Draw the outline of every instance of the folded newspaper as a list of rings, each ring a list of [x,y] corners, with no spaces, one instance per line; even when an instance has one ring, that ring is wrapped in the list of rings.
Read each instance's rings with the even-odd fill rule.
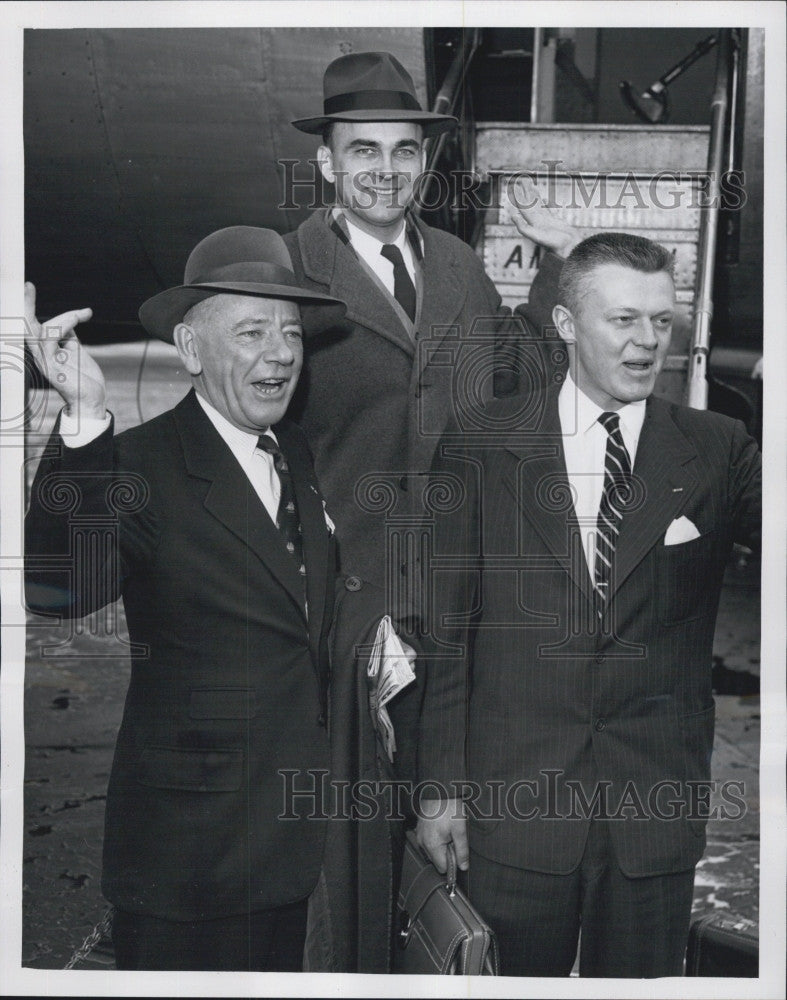
[[[397,693],[407,686],[416,678],[402,642],[394,630],[390,616],[386,615],[380,620],[368,664],[367,671],[370,710],[374,724],[390,761],[392,761],[396,746],[393,726],[386,705]]]

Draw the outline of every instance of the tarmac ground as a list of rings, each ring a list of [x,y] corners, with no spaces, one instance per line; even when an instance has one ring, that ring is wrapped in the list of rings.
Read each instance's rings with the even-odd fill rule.
[[[23,967],[62,970],[108,909],[100,891],[101,849],[106,789],[129,673],[122,605],[80,622],[57,623],[31,614],[28,625],[25,688],[24,854],[23,861]],[[760,719],[759,682],[760,601],[759,563],[738,551],[727,569],[715,639],[713,664],[717,717],[712,776],[720,783],[737,782],[743,806],[737,819],[710,819],[706,854],[697,867],[693,915],[722,911],[742,928],[759,928],[760,828],[759,789]],[[186,382],[164,345],[155,345],[144,357],[144,374],[138,346],[129,345],[125,354],[115,348],[96,351],[115,395],[110,397],[119,430],[166,408],[185,391]],[[109,940],[100,934],[98,944],[78,968],[113,968],[114,958]],[[42,392],[33,430],[49,430],[57,405]],[[31,456],[46,438],[31,436]]]

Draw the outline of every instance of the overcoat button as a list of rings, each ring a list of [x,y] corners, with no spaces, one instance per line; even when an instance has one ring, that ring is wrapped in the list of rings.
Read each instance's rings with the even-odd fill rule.
[[[598,718],[595,724],[595,730],[598,732],[603,732],[605,729],[607,724],[604,718]]]
[[[347,590],[352,592],[361,590],[362,585],[362,581],[356,576],[350,576],[345,579],[345,587]]]

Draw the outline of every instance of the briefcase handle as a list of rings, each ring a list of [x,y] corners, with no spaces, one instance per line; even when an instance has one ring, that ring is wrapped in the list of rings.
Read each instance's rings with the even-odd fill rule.
[[[446,887],[449,897],[454,898],[457,884],[457,871],[458,867],[456,855],[453,842],[449,842],[446,846],[447,861],[446,882]]]
[[[453,841],[446,843],[447,867],[445,875],[446,881],[445,886],[448,892],[449,897],[454,898],[457,886],[457,878],[458,864]],[[418,845],[413,837],[413,842],[424,859],[434,867],[434,865],[426,851]]]
[[[432,893],[443,885],[450,899],[455,897],[457,888],[457,860],[452,841],[446,844],[447,854],[447,869],[444,875],[440,874],[426,851],[418,845],[413,834],[408,832],[408,837],[416,851],[424,860],[425,866],[414,881],[414,885],[423,879],[429,881],[427,873],[432,872],[433,876],[437,876],[431,887],[416,906],[412,915],[408,915],[408,927],[399,932],[404,938],[408,938],[409,926],[418,914]],[[445,878],[445,882],[440,881]]]

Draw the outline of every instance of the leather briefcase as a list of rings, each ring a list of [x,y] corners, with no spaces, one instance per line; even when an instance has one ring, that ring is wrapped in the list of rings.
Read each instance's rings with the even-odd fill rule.
[[[397,909],[399,930],[394,948],[393,967],[395,972],[407,974],[499,975],[497,943],[493,932],[456,885],[456,861],[452,846],[448,849],[449,863],[447,875],[441,875],[421,851],[413,832],[409,830],[406,840]]]
[[[757,926],[754,922],[727,912],[723,914],[712,912],[693,921],[689,935],[686,960],[686,976],[692,976],[756,978],[759,974],[759,947]]]

